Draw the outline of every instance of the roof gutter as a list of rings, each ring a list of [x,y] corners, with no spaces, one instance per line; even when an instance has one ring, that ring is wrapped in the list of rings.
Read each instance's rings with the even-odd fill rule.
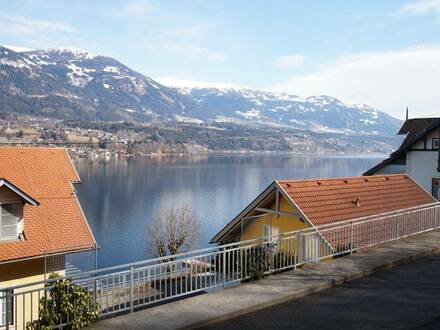
[[[0,261],[0,265],[8,264],[18,262],[26,261],[43,258],[46,256],[64,255],[66,254],[73,253],[77,253],[89,251],[99,248],[100,247],[96,246],[91,245],[91,246],[71,250],[63,251],[58,251],[48,252],[41,254],[33,256],[21,258],[12,259],[10,260]]]

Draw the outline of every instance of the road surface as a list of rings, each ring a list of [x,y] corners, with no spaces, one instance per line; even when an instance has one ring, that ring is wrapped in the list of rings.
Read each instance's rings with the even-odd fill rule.
[[[208,329],[303,329],[440,329],[440,256],[428,257],[355,281],[286,303],[209,326]]]

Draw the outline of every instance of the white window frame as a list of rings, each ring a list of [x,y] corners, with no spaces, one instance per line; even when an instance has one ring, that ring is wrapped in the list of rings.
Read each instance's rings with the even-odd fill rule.
[[[271,241],[275,238],[274,237],[278,238],[279,234],[279,227],[270,225],[269,224],[265,224],[264,226],[263,224],[263,235],[264,241]],[[276,235],[273,234],[274,230],[274,228],[277,233]],[[267,234],[266,236],[266,232],[267,230]]]
[[[19,202],[15,202],[11,203],[0,203],[0,242],[4,241],[8,241],[15,240],[19,238],[19,234],[22,232],[23,218],[23,204]],[[3,210],[2,206],[5,205],[16,205],[17,209],[16,219],[16,223],[12,225],[3,225],[2,222],[2,214]],[[12,227],[13,225],[15,228],[15,235],[13,236],[3,237],[2,234],[2,228],[8,227]]]
[[[269,241],[271,237],[270,228],[271,226],[266,224],[264,225],[263,226],[263,235],[264,241]]]
[[[13,298],[14,300],[13,291],[9,291],[9,303],[11,307],[9,308],[8,308],[6,300],[6,293],[5,291],[1,291],[1,286],[0,288],[0,329],[5,328],[6,326],[6,316],[8,312],[8,309],[10,309],[10,316],[8,320],[9,326],[13,326],[14,324],[13,320],[14,310],[14,305]]]

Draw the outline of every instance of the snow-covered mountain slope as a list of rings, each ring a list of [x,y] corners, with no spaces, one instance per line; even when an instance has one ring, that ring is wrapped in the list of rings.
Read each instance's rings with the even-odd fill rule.
[[[188,108],[183,115],[191,113],[190,109],[198,107],[189,97],[182,95],[175,89],[164,86],[130,69],[121,63],[109,57],[97,56],[82,50],[67,48],[48,50],[39,50],[27,52],[15,52],[9,48],[0,47],[0,95],[2,110],[11,111],[62,118],[113,120],[137,120],[168,119]]]
[[[194,99],[210,117],[218,121],[232,121],[251,122],[269,125],[277,125],[321,132],[376,134],[395,134],[402,122],[367,105],[352,105],[346,104],[339,100],[328,96],[316,96],[304,98],[289,94],[275,93],[239,88],[181,88],[180,92]]]
[[[400,125],[400,121],[382,112],[367,106],[349,105],[329,96],[317,96],[304,99],[294,95],[265,92],[242,88],[174,88],[165,86],[129,68],[113,58],[95,55],[83,50],[68,48],[48,50],[18,51],[0,46],[0,110],[69,119],[158,121],[173,121],[197,124],[209,123],[214,121],[239,123],[258,126],[270,125],[322,132],[377,135],[394,135]]]

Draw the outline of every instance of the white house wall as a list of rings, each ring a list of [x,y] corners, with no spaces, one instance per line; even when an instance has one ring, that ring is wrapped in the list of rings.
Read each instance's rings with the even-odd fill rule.
[[[426,149],[431,149],[433,148],[432,141],[434,138],[438,138],[439,136],[439,130],[435,130],[429,134],[423,139],[421,139],[416,142],[412,145],[411,144],[411,149],[419,149],[417,150],[423,149],[425,148],[425,144],[424,140],[426,139]]]
[[[436,130],[432,132],[426,137],[426,147],[427,149],[431,149],[433,148],[432,143],[433,138],[438,138],[439,136],[439,132],[440,131]]]
[[[416,149],[424,149],[424,140],[420,140],[416,142],[411,146],[411,148]],[[427,147],[428,149],[428,146]]]
[[[405,165],[401,165],[389,164],[381,168],[375,172],[376,175],[393,174],[399,174],[406,173],[406,167]]]
[[[408,151],[407,154],[407,173],[420,185],[431,194],[432,186],[432,178],[440,177],[440,173],[437,171],[438,153],[437,151]]]

